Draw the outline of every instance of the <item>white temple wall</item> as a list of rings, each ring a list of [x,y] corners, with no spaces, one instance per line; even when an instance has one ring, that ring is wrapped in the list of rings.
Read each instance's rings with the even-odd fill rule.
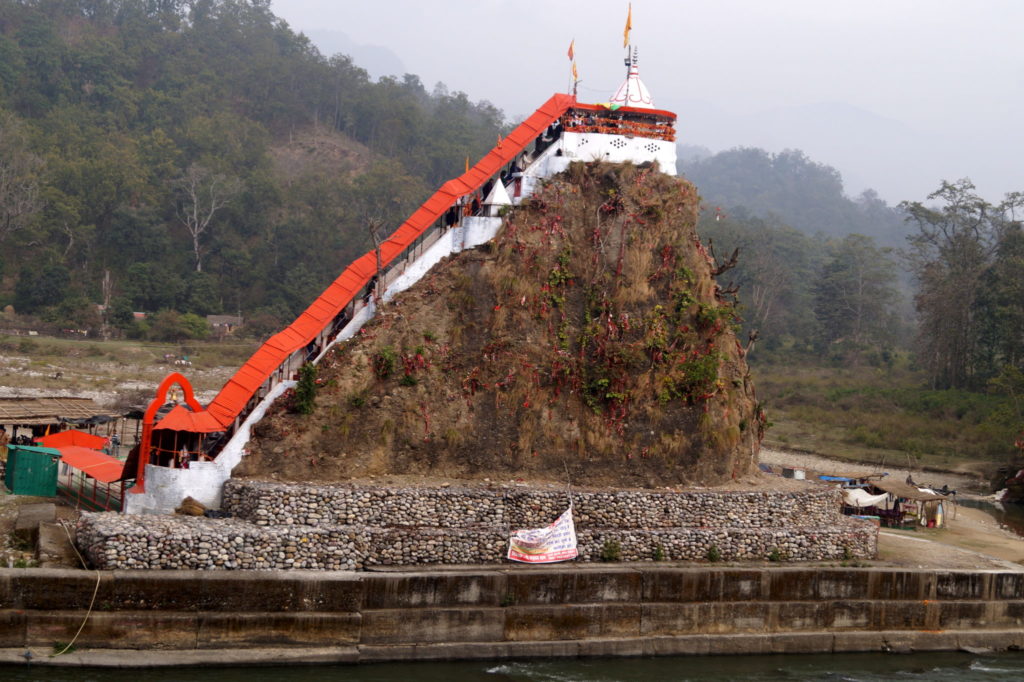
[[[561,143],[564,156],[574,161],[588,162],[601,160],[616,163],[631,162],[635,164],[657,161],[662,172],[668,175],[676,176],[676,145],[672,141],[596,133],[579,133],[567,132],[562,135]]]
[[[502,218],[498,217],[475,216],[464,218],[463,223],[465,232],[462,248],[466,249],[474,248],[490,241],[496,236],[502,224]]]

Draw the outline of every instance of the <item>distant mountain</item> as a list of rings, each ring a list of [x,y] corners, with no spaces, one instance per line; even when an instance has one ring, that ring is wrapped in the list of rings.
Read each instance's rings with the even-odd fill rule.
[[[408,72],[406,67],[397,55],[387,47],[371,44],[360,44],[351,39],[346,33],[338,31],[325,29],[320,29],[304,32],[325,56],[330,57],[336,54],[344,54],[350,56],[353,62],[366,70],[372,79],[377,79],[384,76],[401,76]]]
[[[707,208],[720,207],[729,212],[738,211],[748,215],[766,217],[772,216],[808,234],[822,233],[829,236],[839,237],[854,233],[871,236],[884,246],[903,246],[907,230],[901,212],[889,206],[872,190],[866,190],[853,200],[846,195],[840,173],[832,167],[812,160],[799,150],[788,150],[776,153],[753,147],[735,148],[706,157],[700,147],[688,146],[680,157],[678,170],[697,186]]]
[[[964,176],[965,170],[954,167],[955,161],[935,135],[912,128],[906,124],[842,102],[826,102],[733,114],[708,101],[687,99],[660,103],[679,114],[680,143],[703,146],[715,151],[742,146],[759,147],[774,153],[789,149],[801,149],[810,156],[840,170],[847,191],[853,196],[872,186],[889,202],[894,204],[904,200],[920,200],[937,187],[942,178]]]

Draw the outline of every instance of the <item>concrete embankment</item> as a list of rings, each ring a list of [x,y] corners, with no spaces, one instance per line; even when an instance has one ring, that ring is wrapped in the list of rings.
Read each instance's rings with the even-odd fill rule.
[[[583,656],[891,651],[1024,648],[1024,573],[853,568],[700,567],[667,565],[587,566],[577,564],[549,567],[513,566],[420,571],[350,572],[277,572],[0,570],[0,662],[23,663],[26,649],[33,651],[33,663],[122,666],[360,662]],[[81,627],[73,653],[51,659],[55,643],[69,643]]]

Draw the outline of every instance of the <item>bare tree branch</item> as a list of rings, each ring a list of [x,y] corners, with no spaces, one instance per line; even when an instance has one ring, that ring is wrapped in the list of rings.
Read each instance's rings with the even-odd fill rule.
[[[42,208],[38,176],[43,167],[43,161],[29,150],[27,141],[21,130],[20,125],[14,115],[0,115],[0,243],[6,240],[11,234],[28,226]]]
[[[202,237],[207,231],[216,213],[233,200],[243,190],[243,182],[239,179],[216,173],[197,163],[192,163],[183,176],[177,180],[176,187],[179,198],[176,207],[177,218],[185,227],[192,239],[192,247],[197,272],[202,272]]]

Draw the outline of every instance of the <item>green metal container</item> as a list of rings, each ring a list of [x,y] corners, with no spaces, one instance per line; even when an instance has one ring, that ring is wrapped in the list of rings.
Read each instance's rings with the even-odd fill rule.
[[[14,494],[47,497],[56,497],[58,466],[61,454],[58,450],[51,448],[17,445],[9,445],[4,485]]]

